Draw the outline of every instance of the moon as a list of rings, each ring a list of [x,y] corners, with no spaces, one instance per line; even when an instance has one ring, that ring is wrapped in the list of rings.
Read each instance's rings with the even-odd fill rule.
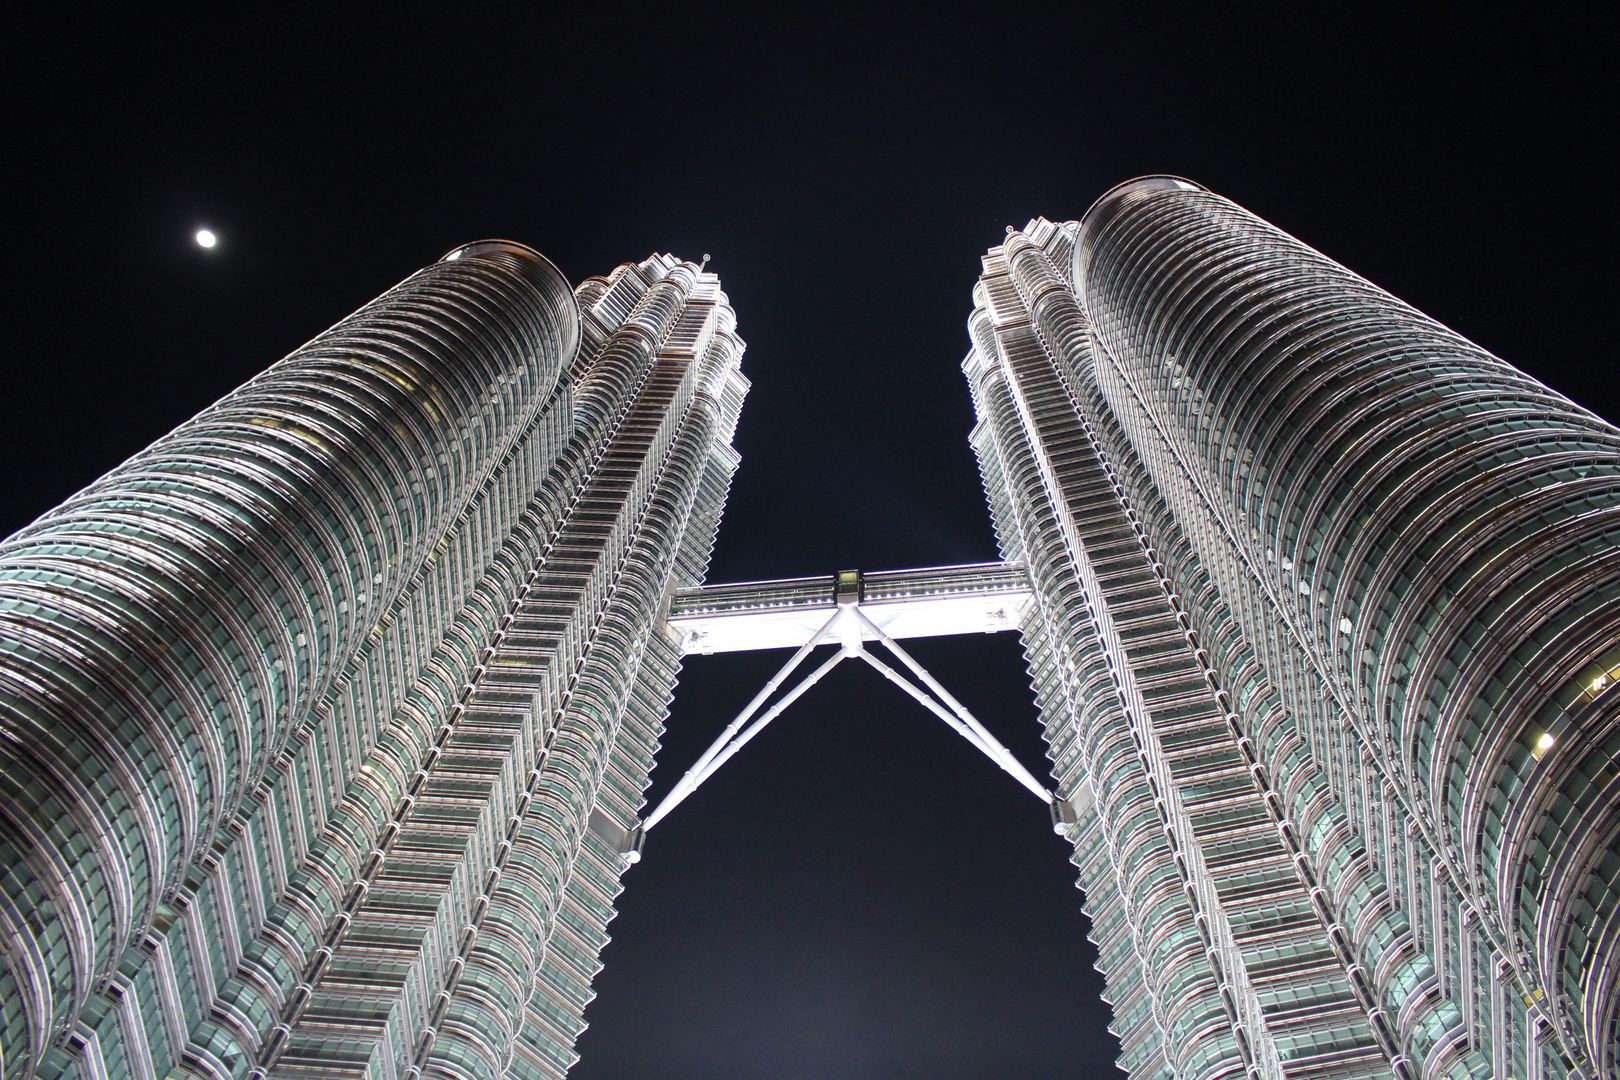
[[[205,249],[211,249],[215,247],[218,242],[218,237],[212,230],[205,228],[201,228],[196,231],[194,238],[197,245]]]

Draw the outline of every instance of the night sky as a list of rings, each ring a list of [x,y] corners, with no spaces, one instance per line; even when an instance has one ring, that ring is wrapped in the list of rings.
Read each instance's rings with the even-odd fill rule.
[[[380,7],[344,15],[204,13],[13,11],[0,26],[0,209],[8,266],[0,299],[0,533],[6,535],[417,268],[475,238],[508,237],[540,248],[574,281],[658,250],[694,260],[709,252],[737,311],[753,388],[736,439],[742,457],[709,578],[722,581],[989,560],[997,555],[967,436],[973,417],[959,365],[980,253],[1033,215],[1073,219],[1110,185],[1142,173],[1177,172],[1232,198],[1603,415],[1620,419],[1611,325],[1617,298],[1615,23],[1603,9],[1390,8],[1187,11],[1118,3],[1025,10],[1006,3],[955,16],[799,5],[746,16],[691,3],[431,18]],[[599,1080],[1117,1077],[1073,872],[1040,804],[865,666],[844,665],[658,827],[627,882],[574,1077]],[[919,641],[913,651],[1039,775],[1047,772],[1015,635]],[[693,658],[678,689],[655,800],[785,657],[766,653]],[[191,242],[201,225],[222,237],[211,253]]]

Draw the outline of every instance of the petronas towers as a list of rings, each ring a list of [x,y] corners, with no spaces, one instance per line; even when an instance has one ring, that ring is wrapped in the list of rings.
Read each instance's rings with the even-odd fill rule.
[[[466,246],[422,270],[0,545],[0,1076],[14,1078],[553,1078],[568,1071],[623,871],[640,855],[645,791],[683,653],[760,632],[699,598],[736,457],[730,441],[748,387],[729,301],[705,266],[658,255],[571,288],[551,263],[519,244]],[[1053,821],[1072,847],[1127,1074],[1151,1078],[1606,1078],[1620,1065],[1620,431],[1232,203],[1186,181],[1155,176],[1114,188],[1077,223],[1032,222],[984,256],[963,366],[979,421],[972,431],[1003,564],[875,579],[988,598],[956,624],[1020,630],[1050,751]],[[843,575],[777,592],[806,611],[877,604]]]

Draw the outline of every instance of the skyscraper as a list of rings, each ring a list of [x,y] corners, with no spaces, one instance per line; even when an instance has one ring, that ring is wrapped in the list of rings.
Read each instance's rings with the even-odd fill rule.
[[[1070,831],[1129,1074],[1142,1077],[1616,1076],[1620,1009],[1620,697],[1620,431],[1236,205],[1184,180],[1154,176],[1114,188],[1077,223],[1032,222],[985,256],[965,366],[979,419],[973,435],[1004,558],[1025,562],[1037,600],[1022,629],[1060,794],[1083,811]]]
[[[1078,223],[1032,222],[985,256],[964,364],[978,419],[971,433],[1005,562],[705,587],[703,573],[737,457],[729,444],[747,387],[729,302],[705,267],[657,255],[571,289],[551,264],[521,245],[490,241],[452,251],[0,545],[0,1077],[555,1078],[568,1070],[620,877],[658,821],[842,658],[860,656],[1051,806],[1054,826],[1072,842],[1128,1073],[1150,1078],[1597,1077],[1620,1073],[1620,432],[1243,209],[1185,180],[1151,176],[1113,189]],[[1054,767],[1050,791],[898,644],[896,638],[1016,629],[1022,634]],[[795,646],[798,651],[644,821],[642,796],[682,653]],[[823,645],[836,651],[767,707],[805,657]]]
[[[729,443],[746,388],[734,317],[715,275],[663,255],[570,288],[552,264],[520,245],[492,241],[461,248],[392,289],[0,546],[0,930],[0,1069],[5,1077],[279,1077],[560,1076],[569,1065],[679,657],[660,625],[666,594],[701,580],[736,457]]]

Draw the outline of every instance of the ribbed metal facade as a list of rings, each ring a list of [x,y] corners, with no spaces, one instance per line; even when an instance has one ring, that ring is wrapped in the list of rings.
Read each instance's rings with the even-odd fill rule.
[[[575,1042],[680,657],[660,613],[672,589],[700,583],[736,459],[729,442],[747,388],[733,314],[715,276],[663,255],[570,288],[553,266],[525,247],[497,242],[472,245],[423,270],[0,545],[0,1047],[4,1077],[560,1077]]]
[[[1025,644],[1062,794],[1096,807],[1071,834],[1128,1072],[1137,1077],[1608,1077],[1620,1072],[1615,1030],[1620,1008],[1620,696],[1620,431],[1232,203],[1187,182],[1160,176],[1115,188],[1078,223],[1033,222],[986,256],[965,364],[980,421],[973,433],[1004,556],[1029,563],[1039,616],[1025,616]]]

